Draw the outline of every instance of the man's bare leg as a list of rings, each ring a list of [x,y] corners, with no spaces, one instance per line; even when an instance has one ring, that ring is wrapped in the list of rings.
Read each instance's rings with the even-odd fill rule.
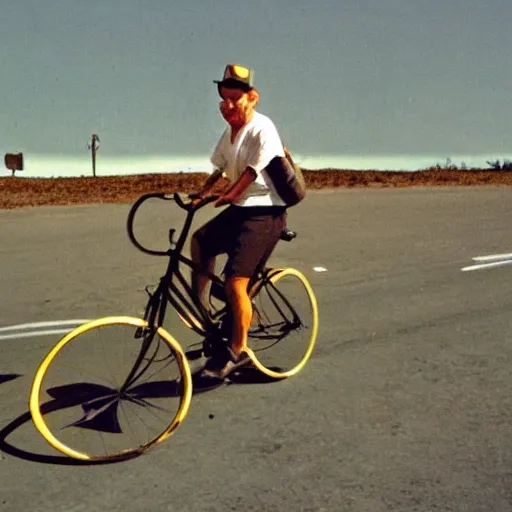
[[[251,278],[245,277],[232,277],[226,279],[225,288],[232,314],[233,320],[231,344],[231,348],[236,356],[247,349],[247,344],[248,332],[251,324],[252,316],[252,303],[248,293],[248,285]]]

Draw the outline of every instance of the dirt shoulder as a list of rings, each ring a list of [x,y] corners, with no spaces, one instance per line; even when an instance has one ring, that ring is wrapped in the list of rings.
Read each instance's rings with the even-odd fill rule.
[[[26,178],[17,176],[0,178],[0,209],[10,209],[50,205],[64,205],[106,203],[131,203],[143,194],[153,192],[180,192],[187,193],[197,191],[205,181],[207,175],[200,173],[178,173],[176,174],[155,174],[123,176],[68,178]],[[304,175],[309,189],[355,188],[366,187],[380,188],[387,187],[454,186],[512,186],[512,171],[478,170],[453,170],[437,169],[413,172],[330,170],[315,171],[304,170]]]

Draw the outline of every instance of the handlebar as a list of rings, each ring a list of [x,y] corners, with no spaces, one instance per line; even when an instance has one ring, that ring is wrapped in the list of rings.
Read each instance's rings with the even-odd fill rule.
[[[205,198],[201,198],[198,196],[194,196],[194,194],[189,194],[189,198],[193,199],[196,198],[201,200],[194,205],[191,203],[187,203],[183,202],[182,198],[178,193],[174,193],[174,199],[179,207],[187,211],[196,211],[206,205],[217,200],[218,195],[212,195]]]
[[[188,228],[190,225],[191,219],[195,212],[206,205],[217,200],[218,196],[212,195],[200,200],[195,205],[191,202],[184,202],[179,193],[176,192],[172,194],[160,193],[149,193],[141,196],[132,206],[128,215],[127,224],[127,228],[128,236],[133,245],[143,252],[147,254],[158,256],[165,256],[169,254],[169,251],[158,251],[146,248],[135,237],[133,228],[135,216],[142,203],[150,199],[172,200],[181,208],[187,212]],[[170,233],[170,241],[172,246],[172,236],[175,230],[171,228]]]

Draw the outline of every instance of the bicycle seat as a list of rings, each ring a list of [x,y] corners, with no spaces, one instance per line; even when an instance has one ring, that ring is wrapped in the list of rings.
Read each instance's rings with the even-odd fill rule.
[[[285,228],[281,233],[280,239],[286,241],[290,241],[297,237],[297,233],[296,232],[287,228]]]

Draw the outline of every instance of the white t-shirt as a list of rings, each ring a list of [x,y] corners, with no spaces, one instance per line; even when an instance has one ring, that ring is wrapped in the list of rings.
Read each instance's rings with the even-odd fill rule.
[[[285,157],[284,149],[276,128],[271,119],[255,111],[252,120],[240,130],[234,142],[231,144],[231,126],[227,127],[220,139],[211,157],[211,161],[215,168],[220,169],[230,181],[235,182],[241,175],[247,167],[251,167],[256,173],[256,179],[248,188],[244,194],[235,204],[239,206],[284,206],[285,204],[278,195],[265,169],[271,160],[276,156]]]

